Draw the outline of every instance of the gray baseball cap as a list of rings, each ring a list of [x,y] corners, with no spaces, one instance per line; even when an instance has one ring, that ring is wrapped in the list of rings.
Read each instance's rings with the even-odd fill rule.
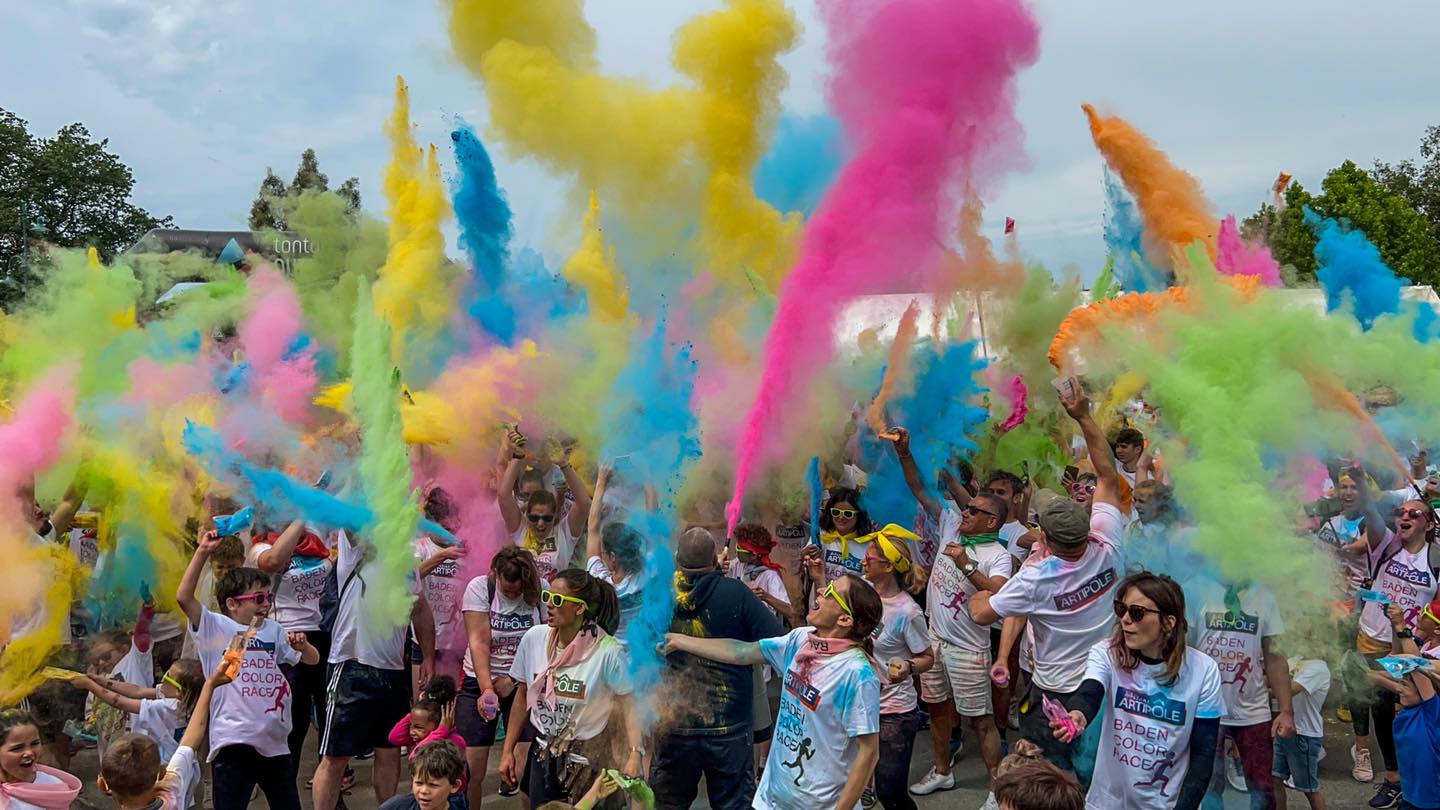
[[[1043,489],[1034,494],[1033,501],[1039,524],[1048,542],[1063,545],[1074,545],[1084,542],[1088,539],[1090,528],[1090,520],[1083,506],[1070,499],[1047,489]]]

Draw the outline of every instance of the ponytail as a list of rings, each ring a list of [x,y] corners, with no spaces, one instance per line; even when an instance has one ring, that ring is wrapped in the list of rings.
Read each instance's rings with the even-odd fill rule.
[[[557,573],[555,579],[563,580],[569,587],[575,597],[583,601],[586,605],[584,625],[593,625],[602,629],[608,634],[613,635],[617,632],[620,619],[619,601],[614,586],[584,571],[577,569],[567,569]]]

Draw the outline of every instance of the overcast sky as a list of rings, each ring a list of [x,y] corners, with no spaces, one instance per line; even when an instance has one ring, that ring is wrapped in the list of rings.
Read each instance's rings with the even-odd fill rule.
[[[0,105],[27,120],[35,134],[48,135],[67,122],[82,121],[135,170],[135,201],[157,215],[172,214],[181,228],[242,228],[267,165],[288,181],[303,148],[314,147],[333,184],[357,174],[369,210],[381,211],[380,176],[389,151],[380,126],[391,105],[394,74],[407,76],[420,138],[445,145],[454,114],[484,125],[482,88],[451,58],[439,4],[352,0],[8,0],[0,33]],[[1362,164],[1415,157],[1425,125],[1440,124],[1440,4],[1431,0],[1182,3],[1147,0],[1045,0],[1034,4],[1043,34],[1040,61],[1022,77],[1019,114],[1033,168],[1011,179],[987,208],[992,233],[1007,214],[1018,220],[1024,252],[1054,268],[1075,263],[1091,278],[1103,259],[1101,163],[1078,106],[1088,100],[1134,121],[1198,179],[1221,212],[1252,213],[1281,169],[1310,185],[1345,158]],[[670,31],[696,13],[720,6],[720,0],[590,0],[586,5],[607,71],[669,82]],[[524,162],[499,160],[498,172],[512,201],[521,242],[542,243],[564,185]],[[806,27],[800,46],[783,60],[792,77],[784,101],[788,112],[823,113],[823,31],[815,16],[816,0],[789,0]],[[535,244],[551,258],[563,254],[567,246]]]

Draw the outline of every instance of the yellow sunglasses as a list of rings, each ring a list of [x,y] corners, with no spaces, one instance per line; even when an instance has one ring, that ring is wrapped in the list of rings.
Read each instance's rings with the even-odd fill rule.
[[[551,608],[558,608],[568,601],[582,606],[588,606],[584,600],[574,597],[557,593],[549,590],[542,590],[541,595],[541,602]]]
[[[833,599],[841,608],[843,612],[853,617],[854,615],[852,610],[846,601],[836,589],[834,582],[830,582],[822,595]]]
[[[181,684],[167,672],[162,675],[161,684],[167,684],[173,687],[178,691],[182,693],[185,691]]]

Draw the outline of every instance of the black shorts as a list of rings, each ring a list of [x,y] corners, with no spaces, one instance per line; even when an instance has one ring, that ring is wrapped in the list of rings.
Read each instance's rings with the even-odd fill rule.
[[[467,746],[489,747],[494,744],[502,717],[508,722],[512,705],[517,690],[512,690],[508,696],[499,698],[500,710],[495,717],[487,720],[478,712],[479,701],[482,693],[476,678],[466,676],[459,691],[455,712],[455,731],[464,739]]]
[[[411,706],[409,678],[405,670],[383,670],[351,660],[332,665],[327,682],[326,719],[321,731],[320,752],[322,756],[353,757],[375,748],[394,748],[388,738],[390,731],[398,721],[409,713]]]

